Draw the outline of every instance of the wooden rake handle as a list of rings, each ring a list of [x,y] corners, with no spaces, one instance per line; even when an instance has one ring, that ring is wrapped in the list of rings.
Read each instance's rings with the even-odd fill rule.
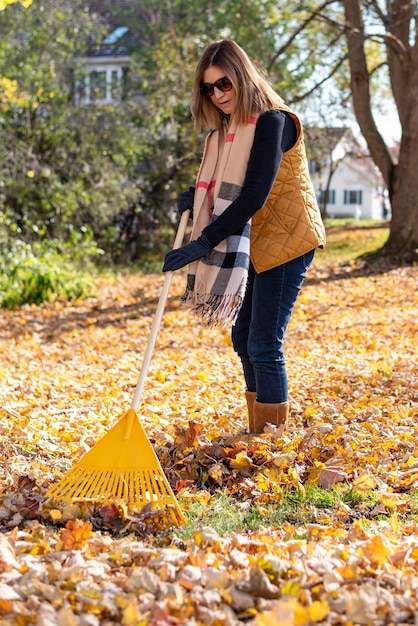
[[[137,411],[141,400],[144,384],[149,368],[157,336],[161,323],[174,271],[169,271],[165,273],[165,278],[162,291],[160,296],[147,345],[139,377],[131,405],[131,409]],[[190,210],[186,210],[182,214],[173,246],[173,250],[180,247],[183,241],[188,220],[190,214]]]

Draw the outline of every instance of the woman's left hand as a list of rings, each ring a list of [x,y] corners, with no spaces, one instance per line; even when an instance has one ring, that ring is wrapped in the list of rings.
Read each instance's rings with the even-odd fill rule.
[[[194,261],[204,257],[210,250],[212,246],[206,236],[203,233],[198,239],[180,248],[172,250],[166,255],[162,271],[164,272],[177,270]]]

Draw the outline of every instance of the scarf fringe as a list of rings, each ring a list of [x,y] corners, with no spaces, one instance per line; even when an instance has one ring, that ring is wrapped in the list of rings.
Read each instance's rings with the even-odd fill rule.
[[[206,325],[212,327],[220,325],[227,325],[235,322],[243,301],[242,295],[234,294],[198,294],[188,287],[182,299],[192,303],[191,308],[192,312],[200,317]]]

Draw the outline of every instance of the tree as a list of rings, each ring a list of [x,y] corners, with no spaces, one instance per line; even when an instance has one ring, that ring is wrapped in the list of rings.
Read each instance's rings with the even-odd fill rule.
[[[289,101],[300,107],[302,102],[306,113],[308,99],[319,93],[326,98],[327,114],[330,126],[340,126],[338,119],[351,102],[354,115],[372,158],[381,173],[388,191],[392,213],[389,237],[382,252],[396,255],[415,256],[418,245],[418,178],[416,174],[418,162],[418,145],[416,139],[418,124],[418,42],[416,26],[418,11],[418,0],[323,0],[323,2],[306,0],[298,3],[288,2],[286,9],[291,12],[286,28],[279,19],[275,26],[277,35],[274,54],[270,54],[267,66],[272,77],[276,77],[276,85],[280,87],[280,76],[275,63],[285,52],[290,62],[289,69],[294,78],[289,93]],[[401,138],[398,155],[387,145],[376,123],[376,113],[381,109],[379,99],[392,102],[398,114],[401,127]],[[310,69],[310,80],[297,74],[302,64]],[[335,98],[340,93],[340,102],[336,107]]]
[[[86,14],[84,0],[42,0],[24,8],[17,2],[0,13],[0,74],[4,78],[0,87],[0,189],[1,217],[0,244],[4,249],[18,237],[27,242],[52,239],[64,242],[78,242],[83,233],[92,233],[95,240],[111,249],[119,237],[118,217],[128,204],[137,204],[141,192],[136,183],[135,174],[140,152],[140,135],[125,106],[112,107],[107,106],[85,107],[76,105],[72,97],[75,75],[79,70],[76,59],[84,54],[90,38],[101,34],[101,25],[94,15]]]
[[[418,145],[416,139],[416,130],[418,126],[418,44],[416,26],[418,11],[418,0],[325,0],[320,3],[306,0],[299,5],[301,12],[295,15],[298,24],[292,24],[292,32],[282,39],[275,53],[277,57],[289,48],[301,51],[302,59],[309,59],[313,68],[311,82],[306,90],[306,81],[292,95],[293,102],[299,105],[307,102],[306,98],[318,93],[327,98],[329,125],[339,125],[338,118],[351,102],[354,115],[372,158],[381,173],[389,195],[392,214],[389,237],[381,252],[396,255],[415,256],[418,245],[418,178],[416,174],[418,162]],[[382,102],[392,103],[399,116],[401,136],[398,155],[385,141],[376,121]],[[339,105],[334,102],[337,92],[340,96]],[[274,74],[275,68],[272,62],[270,69]],[[318,64],[318,55],[322,52],[322,57]]]
[[[345,28],[351,77],[351,88],[355,115],[372,157],[381,172],[388,190],[392,211],[390,235],[385,247],[388,252],[398,254],[414,254],[418,247],[418,144],[417,140],[418,118],[418,42],[416,29],[417,11],[417,0],[392,0],[386,3],[386,13],[382,8],[382,3],[377,0],[362,3],[358,0],[343,0],[345,15]],[[385,64],[389,73],[392,91],[402,130],[398,162],[395,161],[376,124],[372,110],[371,78],[374,68],[368,62],[366,44],[370,39],[382,45],[385,52]],[[370,22],[373,17],[374,29],[368,31],[366,24]]]

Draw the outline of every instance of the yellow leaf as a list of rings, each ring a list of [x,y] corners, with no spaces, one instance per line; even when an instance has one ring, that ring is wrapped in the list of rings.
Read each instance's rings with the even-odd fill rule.
[[[158,382],[163,383],[166,381],[166,378],[164,373],[160,370],[159,370],[155,373],[155,377]]]
[[[294,611],[294,626],[310,626],[314,622],[318,622],[324,619],[328,615],[329,611],[329,606],[327,602],[314,601],[311,605],[305,607],[300,604],[295,604]]]
[[[343,566],[342,567],[338,567],[336,571],[337,571],[340,576],[346,581],[350,581],[356,579],[357,575],[350,566]],[[342,553],[342,558],[346,560],[346,555]]]
[[[202,504],[206,504],[211,500],[211,495],[209,491],[203,490],[190,490],[185,488],[179,491],[178,496],[184,499],[198,502]]]
[[[379,498],[378,499],[386,508],[391,509],[396,508],[400,501],[398,494],[390,493],[381,493],[383,494],[379,494]]]
[[[309,613],[309,617],[311,621],[318,622],[324,619],[329,613],[330,609],[328,604],[326,600],[322,601],[313,601],[311,605],[308,608]]]
[[[305,412],[304,413],[306,418],[312,417],[316,414],[316,410],[314,406],[310,405],[305,408]]]
[[[299,595],[300,589],[300,581],[298,580],[289,580],[284,584],[282,588],[282,592],[283,596],[292,596],[296,597]]]
[[[250,467],[253,466],[253,462],[243,450],[236,455],[235,459],[231,459],[231,467],[236,468]]]
[[[13,612],[13,604],[10,600],[6,600],[0,599],[0,614],[12,614]]]
[[[269,477],[262,474],[258,474],[256,478],[257,484],[258,489],[266,493],[270,491],[271,485],[271,483]]]
[[[222,479],[223,472],[223,468],[224,469],[220,463],[216,463],[209,468],[208,473],[210,477],[214,480],[218,482]]]
[[[319,461],[315,461],[313,466],[308,468],[307,471],[308,471],[308,475],[307,484],[317,484],[322,470],[326,469],[326,465],[323,463]]]
[[[18,1],[18,0],[0,0],[0,11],[4,10],[7,6],[13,4]],[[32,4],[33,0],[19,0],[24,7],[27,8]]]
[[[273,467],[271,468],[266,468],[264,471],[265,476],[271,481],[275,483],[280,483],[281,481],[281,473],[278,471]]]
[[[378,565],[382,565],[387,561],[388,557],[391,553],[391,549],[385,544],[381,536],[377,535],[365,544],[360,550],[364,555],[367,558],[373,563]]]
[[[397,512],[395,512],[390,516],[389,521],[389,522],[393,531],[396,533],[400,532],[399,531],[399,521]]]
[[[222,343],[229,346],[232,346],[232,340],[230,334],[226,334],[223,336]]]
[[[141,615],[139,611],[137,606],[130,600],[127,605],[127,606],[123,608],[123,614],[122,623],[126,626],[137,626],[140,621]]]
[[[362,472],[358,477],[353,480],[353,487],[356,492],[362,494],[366,493],[374,489],[377,485],[376,479],[371,475],[366,472]]]

